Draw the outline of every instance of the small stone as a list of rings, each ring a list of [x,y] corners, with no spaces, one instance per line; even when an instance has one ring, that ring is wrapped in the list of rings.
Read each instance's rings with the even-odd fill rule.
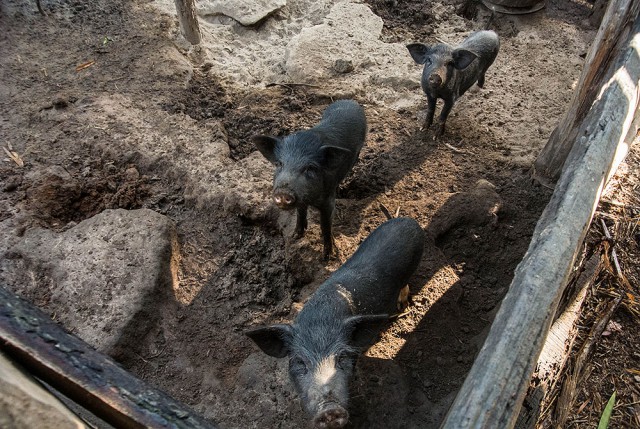
[[[20,176],[12,176],[7,179],[3,188],[4,193],[5,192],[12,192],[16,190],[20,185],[22,182],[22,177]]]
[[[354,70],[354,66],[351,60],[350,60],[339,59],[335,61],[333,68],[337,73],[344,74],[352,72]]]

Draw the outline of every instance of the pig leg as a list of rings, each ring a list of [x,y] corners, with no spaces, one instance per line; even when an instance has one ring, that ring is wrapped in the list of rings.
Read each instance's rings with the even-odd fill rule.
[[[482,73],[479,78],[477,82],[477,85],[481,88],[483,88],[484,85],[485,75],[486,74]]]
[[[436,132],[436,137],[439,137],[443,135],[445,130],[445,124],[448,116],[454,104],[455,99],[451,98],[444,98],[444,105],[438,120],[438,128]]]
[[[323,257],[325,261],[329,260],[332,252],[333,243],[332,228],[332,218],[335,207],[335,198],[330,198],[328,202],[324,206],[320,208],[320,222],[321,230],[323,238],[324,250]]]
[[[297,207],[297,218],[296,225],[294,233],[294,238],[297,239],[303,237],[308,224],[307,219],[307,214],[308,210],[306,206],[302,207]]]
[[[429,128],[432,125],[435,112],[436,105],[437,99],[436,97],[433,97],[426,93],[427,97],[427,107],[425,124],[425,128]]]

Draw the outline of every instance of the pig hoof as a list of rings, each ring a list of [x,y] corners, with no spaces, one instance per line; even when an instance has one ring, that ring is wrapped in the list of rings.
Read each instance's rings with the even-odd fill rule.
[[[409,285],[405,285],[400,291],[397,301],[397,308],[399,311],[403,311],[408,308],[409,304],[409,295],[410,291],[409,289]]]
[[[314,429],[338,429],[343,427],[347,424],[349,415],[347,411],[343,407],[338,406],[338,407],[328,409],[324,411],[317,415],[314,419]]]
[[[297,240],[302,238],[304,236],[305,232],[304,230],[296,230],[295,232],[294,230],[293,238]]]

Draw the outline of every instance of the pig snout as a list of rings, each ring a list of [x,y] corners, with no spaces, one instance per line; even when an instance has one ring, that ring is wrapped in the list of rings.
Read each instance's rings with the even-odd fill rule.
[[[275,190],[273,196],[273,200],[278,207],[285,210],[289,210],[295,208],[296,198],[293,193],[281,190]]]
[[[344,427],[347,424],[349,417],[347,410],[338,404],[334,404],[324,408],[314,417],[313,423],[315,429],[336,429]]]
[[[440,88],[441,87],[443,83],[443,79],[442,78],[439,74],[433,73],[428,77],[428,83],[431,88],[436,89]]]

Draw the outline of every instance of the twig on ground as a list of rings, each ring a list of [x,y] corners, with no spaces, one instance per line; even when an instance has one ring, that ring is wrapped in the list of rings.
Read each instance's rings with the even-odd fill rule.
[[[568,419],[568,414],[573,407],[573,402],[577,394],[577,388],[579,383],[583,378],[590,357],[594,352],[599,339],[606,328],[610,319],[621,303],[624,295],[620,295],[608,304],[607,308],[601,312],[591,330],[582,347],[578,352],[574,361],[573,370],[567,377],[562,387],[560,396],[556,405],[556,411],[554,417],[554,427],[564,427],[565,423]]]
[[[380,209],[388,220],[392,219],[393,217],[388,209],[383,203],[379,203],[379,207]]]
[[[85,63],[79,65],[74,69],[78,72],[95,64],[95,61],[92,60]]]
[[[290,89],[295,86],[304,86],[317,88],[321,87],[318,85],[302,83],[288,82],[290,83],[281,83],[273,82],[275,83],[270,83],[266,84],[266,87],[278,86],[282,86],[286,87]]]
[[[46,17],[47,15],[44,11],[41,5],[41,0],[36,0],[36,5],[39,12],[42,16]]]
[[[617,276],[622,276],[622,271],[618,260],[617,255],[612,238],[612,237],[603,219],[600,219],[602,227],[604,231],[606,237],[612,244],[611,249],[611,253],[614,264]]]
[[[453,151],[459,153],[465,154],[468,153],[467,151],[457,148],[453,146],[448,143],[444,143],[446,147],[447,147]]]

